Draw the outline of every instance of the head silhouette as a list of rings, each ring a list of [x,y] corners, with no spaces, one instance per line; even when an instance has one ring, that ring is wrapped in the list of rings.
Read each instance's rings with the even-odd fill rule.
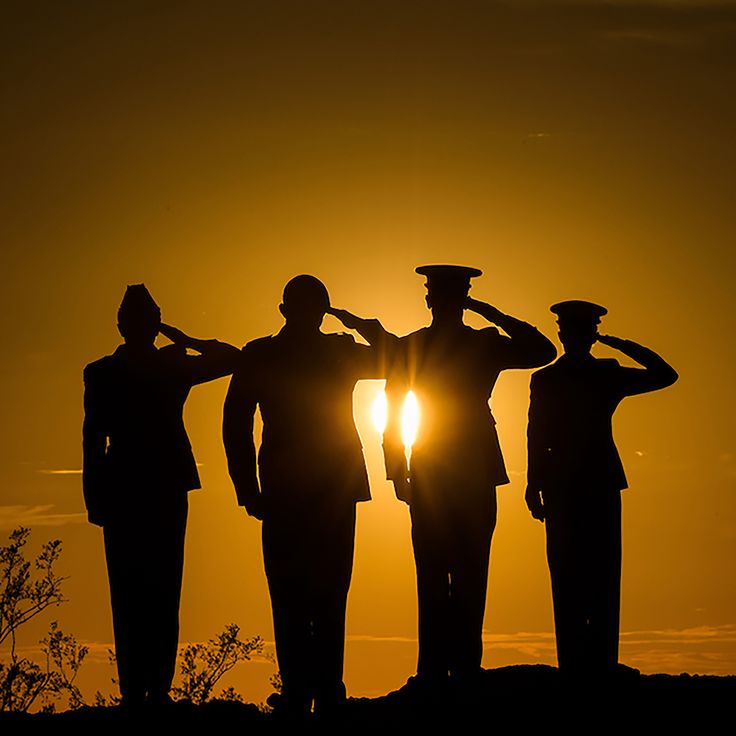
[[[118,311],[118,328],[127,345],[142,346],[152,345],[159,331],[161,322],[161,314],[160,309],[143,283],[127,286],[127,288]]]
[[[284,288],[282,302],[279,308],[289,326],[304,330],[318,330],[330,304],[329,294],[324,284],[314,276],[303,274],[291,279]]]
[[[559,336],[566,354],[575,356],[589,354],[593,345],[597,341],[600,318],[608,312],[605,308],[593,303],[579,300],[571,300],[553,305],[550,310],[558,316]]]
[[[453,265],[431,265],[415,268],[416,273],[427,277],[426,283],[427,293],[425,299],[427,306],[432,312],[433,320],[461,322],[466,301],[470,288],[470,279],[483,273],[478,269]]]

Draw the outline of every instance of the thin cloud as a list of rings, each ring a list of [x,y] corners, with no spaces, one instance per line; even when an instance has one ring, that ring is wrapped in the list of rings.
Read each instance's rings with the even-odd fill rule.
[[[680,673],[726,675],[736,673],[736,625],[702,626],[677,629],[623,631],[620,638],[621,661],[646,673]],[[495,653],[504,653],[501,658],[504,663],[540,662],[551,664],[556,663],[556,648],[554,632],[523,632],[496,634],[485,631],[483,637],[487,655],[493,657]],[[348,635],[347,641],[417,646],[416,637],[394,636]]]
[[[55,507],[52,503],[45,505],[14,505],[0,506],[0,529],[11,529],[19,526],[34,527],[53,527],[86,522],[88,516],[84,513],[53,513]]]
[[[353,642],[390,643],[404,643],[413,644],[417,643],[417,637],[397,636],[384,636],[364,635],[358,634],[356,635],[347,635],[345,640]]]

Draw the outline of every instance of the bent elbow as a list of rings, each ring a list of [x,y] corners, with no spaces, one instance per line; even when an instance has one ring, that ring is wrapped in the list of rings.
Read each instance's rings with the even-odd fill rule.
[[[671,386],[679,379],[679,375],[676,370],[670,367],[668,372],[667,381],[665,387]]]
[[[531,367],[540,367],[548,364],[556,359],[557,355],[557,349],[551,341],[545,337],[544,342],[539,344],[538,348],[535,353],[535,359]]]

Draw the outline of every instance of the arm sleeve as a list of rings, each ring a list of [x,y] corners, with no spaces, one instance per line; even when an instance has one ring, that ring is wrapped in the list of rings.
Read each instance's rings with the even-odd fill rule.
[[[533,374],[530,386],[530,399],[527,432],[527,484],[535,490],[539,490],[545,474],[544,467],[547,452],[546,441],[545,420],[542,403],[540,401],[539,380],[537,376]]]
[[[377,319],[361,319],[353,317],[351,325],[369,344],[368,346],[354,343],[356,360],[360,374],[358,378],[387,378],[391,371],[391,367],[399,346],[399,337],[387,331]]]
[[[497,323],[509,336],[502,336],[493,328],[488,328],[489,341],[494,354],[499,358],[502,369],[511,368],[526,369],[540,367],[555,359],[557,351],[553,343],[534,326],[505,314]]]
[[[104,493],[103,476],[107,441],[107,437],[103,423],[98,387],[92,372],[89,367],[84,370],[84,416],[82,432],[83,440],[83,469],[82,478],[85,507],[88,513],[90,521],[94,523],[100,523],[102,516],[105,499]]]
[[[630,340],[624,340],[619,348],[623,353],[640,364],[644,368],[619,367],[617,378],[620,392],[624,397],[658,390],[672,385],[678,378],[677,372],[663,359],[655,352]]]
[[[188,382],[192,385],[208,382],[233,373],[241,358],[241,351],[232,345],[212,339],[214,340],[199,340],[193,341],[192,349],[198,352],[198,355],[188,355],[184,352],[182,357],[184,369]]]
[[[254,383],[254,366],[246,345],[241,354],[241,358],[231,380],[224,405],[223,418],[223,438],[230,477],[234,484],[239,505],[245,505],[249,495],[257,486],[256,448],[253,435],[255,410],[257,406],[257,401]]]

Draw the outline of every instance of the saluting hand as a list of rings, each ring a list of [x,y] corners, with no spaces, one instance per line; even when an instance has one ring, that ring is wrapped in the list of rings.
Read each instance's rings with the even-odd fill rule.
[[[627,341],[623,339],[609,335],[600,335],[600,333],[597,337],[597,341],[603,344],[618,350],[622,350],[623,347]]]
[[[159,332],[175,344],[181,345],[185,345],[191,340],[182,330],[162,322],[159,329]]]
[[[336,317],[343,325],[349,329],[356,329],[359,322],[359,318],[347,310],[337,308],[330,306],[326,311],[326,313]]]
[[[465,301],[464,308],[480,315],[492,323],[496,323],[499,319],[503,319],[504,315],[499,309],[487,303],[468,296]]]

